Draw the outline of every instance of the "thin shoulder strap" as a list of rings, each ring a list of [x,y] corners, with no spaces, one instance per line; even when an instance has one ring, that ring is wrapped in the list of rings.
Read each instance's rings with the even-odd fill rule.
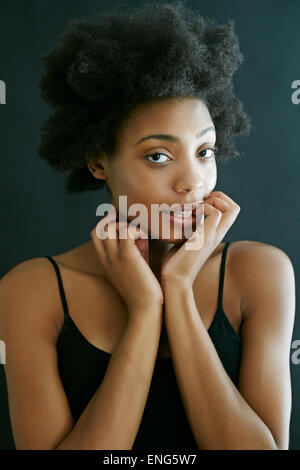
[[[218,309],[222,309],[222,303],[223,291],[225,272],[225,266],[227,250],[230,243],[231,242],[226,242],[224,248],[223,246],[221,263],[220,274],[219,286],[218,303]]]
[[[64,312],[65,319],[69,314],[66,298],[63,286],[63,284],[59,268],[57,264],[54,259],[50,256],[45,256],[46,258],[50,260],[50,261],[53,265],[54,266],[57,277],[58,284]]]

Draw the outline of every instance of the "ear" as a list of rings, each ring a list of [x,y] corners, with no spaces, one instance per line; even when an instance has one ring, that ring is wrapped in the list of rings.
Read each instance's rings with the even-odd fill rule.
[[[103,156],[102,157],[98,157],[97,159],[90,160],[87,165],[89,170],[95,178],[100,179],[106,180],[108,178],[107,165],[107,158]]]

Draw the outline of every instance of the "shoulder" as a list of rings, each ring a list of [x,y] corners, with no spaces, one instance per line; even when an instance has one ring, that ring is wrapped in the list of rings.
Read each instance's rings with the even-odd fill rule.
[[[276,246],[256,241],[243,240],[241,241],[230,242],[231,257],[238,274],[240,274],[240,270],[246,268],[251,270],[250,275],[254,269],[255,270],[263,268],[271,272],[273,263],[282,264],[283,266],[288,265],[292,268],[292,263],[288,255],[283,250]],[[245,276],[248,273],[244,272]]]
[[[21,287],[19,286],[25,283],[27,287],[31,282],[37,282],[39,286],[44,282],[47,277],[52,274],[53,268],[49,260],[44,257],[34,258],[25,260],[19,263],[13,267],[2,276],[0,280],[0,286],[5,286],[11,289]]]
[[[295,279],[293,265],[291,260],[285,251],[278,247],[261,242],[244,240],[242,241],[236,241],[231,243],[230,268],[232,275],[239,290],[241,298],[241,310],[244,316],[251,307],[252,311],[257,298],[270,296],[279,301],[279,297],[287,297],[294,293],[295,289]]]
[[[56,275],[54,269],[49,260],[43,257],[25,260],[19,263],[2,276],[0,280],[0,320],[10,324],[17,323],[21,325],[23,321],[40,323],[47,325],[54,337],[57,333],[58,321],[58,296]]]
[[[243,240],[230,243],[231,259],[232,259],[233,269],[236,269],[236,274],[241,274],[241,269],[246,277],[254,273],[259,274],[262,269],[264,273],[269,272],[271,275],[275,266],[278,267],[293,269],[293,266],[290,258],[281,248],[261,242],[255,241]]]

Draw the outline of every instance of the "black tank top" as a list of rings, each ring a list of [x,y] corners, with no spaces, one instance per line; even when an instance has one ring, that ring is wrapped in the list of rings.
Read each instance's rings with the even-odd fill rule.
[[[150,449],[154,450],[165,449],[171,450],[190,449],[198,449],[187,419],[185,413],[178,387],[171,357],[164,357],[156,360],[148,396],[140,426],[132,449]],[[59,268],[57,264],[51,256],[44,256],[53,264],[57,277],[59,290],[64,311],[64,323],[57,340],[57,354],[59,371],[63,386],[68,399],[74,422],[77,421],[103,380],[110,358],[111,354],[92,345],[81,333],[69,314],[67,303]],[[226,254],[230,241],[224,244],[221,261],[217,311],[208,332],[223,365],[232,382],[238,387],[241,349],[240,338],[227,317],[222,306],[222,298],[224,281]]]

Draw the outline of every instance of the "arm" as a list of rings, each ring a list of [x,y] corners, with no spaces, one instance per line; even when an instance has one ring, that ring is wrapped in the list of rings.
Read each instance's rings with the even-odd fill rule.
[[[130,449],[135,439],[143,412],[148,393],[157,352],[162,322],[162,316],[156,307],[132,315],[121,340],[113,352],[104,379],[75,425],[73,420],[57,367],[56,339],[58,334],[54,315],[57,292],[52,270],[39,260],[29,260],[19,265],[3,277],[0,282],[0,337],[6,342],[6,362],[5,369],[8,392],[10,415],[14,438],[17,449]]]
[[[210,338],[204,326],[196,306],[192,290],[173,281],[165,284],[166,324],[170,346],[174,363],[174,367],[187,416],[196,441],[201,449],[288,449],[289,425],[291,406],[291,392],[289,363],[290,345],[293,327],[295,307],[295,284],[292,264],[284,252],[274,247],[262,244],[251,244],[251,249],[245,251],[243,258],[236,269],[237,279],[242,279],[241,291],[245,309],[245,318],[242,326],[241,337],[243,347],[238,390],[234,385],[225,370]]]
[[[150,307],[148,311],[142,312],[143,318],[137,311],[137,318],[130,319],[122,339],[114,351],[110,360],[106,374],[100,386],[69,435],[58,445],[57,449],[89,449],[93,450],[102,449],[131,449],[137,434],[144,410],[148,394],[154,367],[158,346],[161,328],[161,316],[157,316],[158,312]]]

